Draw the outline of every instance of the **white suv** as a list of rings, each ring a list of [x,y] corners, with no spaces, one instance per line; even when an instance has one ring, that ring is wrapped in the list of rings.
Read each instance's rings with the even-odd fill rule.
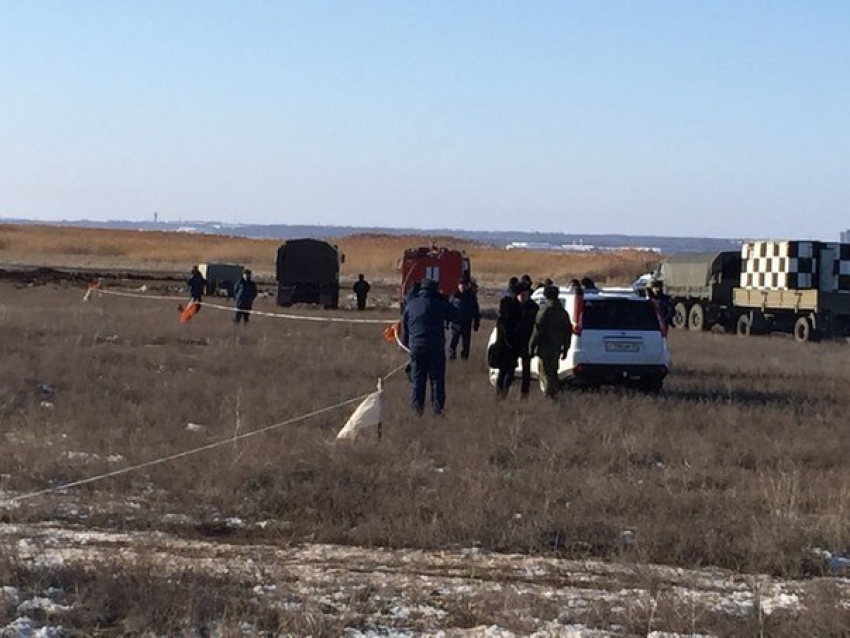
[[[590,386],[610,384],[633,386],[648,392],[660,391],[670,366],[670,358],[666,337],[666,326],[653,300],[627,289],[604,289],[588,291],[581,295],[576,295],[568,288],[561,287],[559,297],[569,315],[574,327],[571,343],[566,359],[560,359],[559,378],[573,385]],[[537,378],[539,361],[535,356],[531,363],[532,377]],[[539,304],[543,304],[543,291],[539,288],[531,297]],[[490,381],[495,384],[498,371],[490,368]],[[488,347],[496,341],[495,329],[490,336]],[[522,372],[518,366],[516,376]]]

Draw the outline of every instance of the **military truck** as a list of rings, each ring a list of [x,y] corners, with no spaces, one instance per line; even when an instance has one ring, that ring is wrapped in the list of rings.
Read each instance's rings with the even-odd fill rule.
[[[790,333],[800,342],[850,335],[850,245],[812,241],[767,241],[743,242],[741,252],[726,252],[710,255],[688,255],[674,256],[662,263],[658,276],[675,305],[674,327],[693,330],[707,330],[716,325],[742,336],[780,332]]]
[[[339,284],[340,266],[344,259],[337,246],[321,240],[305,238],[290,240],[280,246],[277,252],[276,265],[276,277],[278,285],[277,296],[277,305],[290,306],[296,303],[318,304],[328,308],[337,308],[339,301]]]
[[[733,329],[737,317],[733,305],[733,289],[740,284],[741,258],[739,251],[725,251],[720,253],[704,254],[686,254],[673,256],[662,262],[658,275],[674,305],[673,325],[677,328],[695,330],[709,330],[716,325],[720,325],[729,330]]]
[[[210,296],[221,295],[229,297],[233,297],[236,284],[238,283],[242,276],[244,271],[244,267],[238,264],[224,263],[206,263],[197,265],[199,270],[207,282],[206,289],[206,294]]]
[[[797,341],[803,342],[850,335],[850,244],[809,241],[757,241],[743,243],[741,255],[742,263],[741,285],[733,290],[733,302],[737,312],[736,332],[742,336],[775,332],[790,332]]]

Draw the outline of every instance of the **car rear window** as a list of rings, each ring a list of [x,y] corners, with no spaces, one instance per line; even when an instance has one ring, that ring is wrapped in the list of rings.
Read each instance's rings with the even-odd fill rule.
[[[624,299],[600,299],[598,300],[585,300],[582,318],[582,325],[584,329],[621,330],[646,331],[659,330],[659,324],[654,309],[648,301],[632,301]]]

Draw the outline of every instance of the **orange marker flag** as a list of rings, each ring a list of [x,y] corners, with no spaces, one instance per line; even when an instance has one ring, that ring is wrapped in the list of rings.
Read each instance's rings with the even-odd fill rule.
[[[191,302],[183,308],[180,316],[180,323],[188,323],[200,309],[200,305],[196,302]]]

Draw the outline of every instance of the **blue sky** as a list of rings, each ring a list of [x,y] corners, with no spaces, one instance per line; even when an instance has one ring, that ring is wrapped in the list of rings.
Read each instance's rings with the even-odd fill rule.
[[[192,2],[176,0],[76,1],[0,0],[0,216],[45,219],[152,219],[204,219],[231,222],[308,223],[642,234],[834,239],[850,225],[850,2],[545,1],[397,0]]]

